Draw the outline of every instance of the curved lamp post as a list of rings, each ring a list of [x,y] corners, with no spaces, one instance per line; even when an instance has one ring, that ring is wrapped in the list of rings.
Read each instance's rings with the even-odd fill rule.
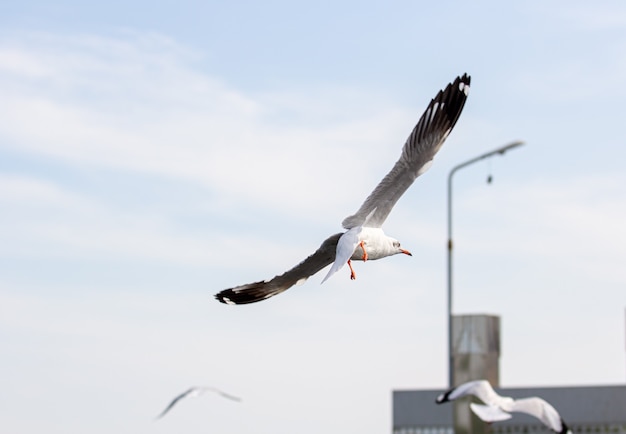
[[[520,141],[516,141],[485,154],[479,156],[453,167],[449,173],[447,185],[448,226],[448,252],[447,271],[448,293],[448,335],[449,379],[449,388],[454,387],[453,380],[453,353],[452,330],[452,253],[453,249],[452,234],[452,176],[460,169],[476,162],[490,157],[496,155],[502,155],[509,150],[521,145],[525,142]]]

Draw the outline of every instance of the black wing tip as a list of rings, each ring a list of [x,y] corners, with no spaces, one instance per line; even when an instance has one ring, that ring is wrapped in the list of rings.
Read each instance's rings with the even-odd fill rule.
[[[230,290],[224,290],[214,296],[218,301],[224,304],[231,305],[236,305],[247,304],[262,300],[248,295],[242,294],[237,294]]]
[[[215,299],[224,304],[233,305],[249,304],[264,300],[276,294],[266,292],[268,290],[263,290],[262,286],[268,282],[262,281],[254,283],[235,288],[223,290],[214,295]]]
[[[466,84],[466,85],[470,85],[471,80],[471,76],[467,73],[465,73],[461,76],[457,77],[457,80]]]
[[[454,94],[458,94],[467,98],[469,91],[471,87],[471,76],[465,73],[461,76],[457,76],[454,81],[450,82],[445,88],[440,90],[437,95],[433,98],[432,102],[440,101],[445,98],[446,95]]]
[[[457,76],[455,80],[447,85],[433,100],[436,101],[443,101],[458,107],[460,104],[459,110],[459,114],[469,94],[471,86],[471,76],[465,73],[461,76]]]
[[[233,304],[230,299],[230,295],[229,290],[224,290],[214,295],[214,298],[220,302],[224,304]]]
[[[471,76],[465,72],[462,76],[457,76],[453,82],[449,83],[446,89],[451,88],[455,88],[462,91],[467,97],[468,96],[471,83]],[[446,91],[441,91],[444,92]]]
[[[469,95],[471,81],[471,77],[466,72],[465,74],[456,78],[453,82],[448,84],[445,89],[441,90],[437,96],[433,100],[430,104],[443,103],[442,110],[445,114],[445,118],[447,118],[447,124],[448,132],[452,130],[460,116]]]
[[[449,397],[451,393],[452,393],[454,389],[451,389],[444,393],[439,395],[436,399],[436,403],[439,404],[445,403],[450,401]]]
[[[459,118],[469,94],[471,77],[466,73],[461,76],[457,76],[455,80],[448,84],[445,88],[440,90],[430,102],[426,110],[415,127],[409,139],[419,142],[434,131],[443,133],[442,142],[438,145],[440,146],[451,131]],[[433,156],[438,151],[438,147],[433,151]]]

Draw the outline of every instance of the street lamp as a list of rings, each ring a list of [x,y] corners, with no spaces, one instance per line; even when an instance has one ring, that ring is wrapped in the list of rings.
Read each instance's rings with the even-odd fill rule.
[[[498,154],[502,155],[509,150],[521,145],[525,142],[520,141],[516,141],[507,145],[469,160],[454,167],[449,173],[447,186],[448,226],[448,257],[447,270],[448,292],[448,338],[449,388],[454,387],[453,380],[453,353],[452,330],[452,253],[453,249],[452,234],[452,176],[460,169],[476,162]]]

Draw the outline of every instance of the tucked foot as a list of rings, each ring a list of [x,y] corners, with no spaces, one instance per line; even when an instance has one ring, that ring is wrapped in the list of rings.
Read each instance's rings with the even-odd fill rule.
[[[365,248],[364,241],[361,241],[359,244],[362,249],[363,253],[362,258],[363,261],[367,261],[368,257],[368,256],[367,252]]]

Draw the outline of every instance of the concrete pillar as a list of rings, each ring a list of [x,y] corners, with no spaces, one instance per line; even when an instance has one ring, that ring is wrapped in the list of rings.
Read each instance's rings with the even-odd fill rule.
[[[488,315],[454,315],[452,325],[453,357],[453,382],[455,386],[472,380],[487,379],[494,388],[499,386],[500,327],[500,316]],[[469,398],[454,402],[454,426],[455,434],[483,434],[489,432],[489,426],[476,417],[471,411],[469,405]]]

